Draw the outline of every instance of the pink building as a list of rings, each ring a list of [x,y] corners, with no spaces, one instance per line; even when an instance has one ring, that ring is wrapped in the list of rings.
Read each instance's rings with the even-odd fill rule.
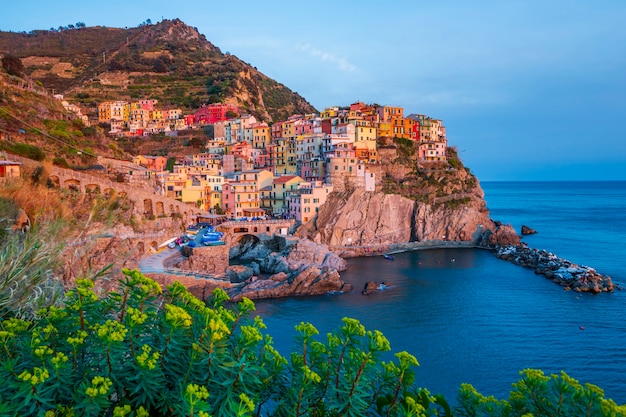
[[[320,206],[324,204],[328,196],[333,190],[333,185],[325,184],[319,181],[313,182],[304,182],[300,184],[298,189],[288,194],[288,212],[289,218],[293,218],[302,223],[306,223],[314,218],[318,211]]]

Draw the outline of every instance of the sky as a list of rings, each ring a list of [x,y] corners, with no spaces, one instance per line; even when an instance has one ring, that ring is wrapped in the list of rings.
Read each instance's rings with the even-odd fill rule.
[[[145,22],[177,18],[194,27],[223,52],[229,52],[304,97],[319,110],[333,106],[345,106],[357,101],[404,107],[405,115],[418,112],[444,121],[450,146],[456,146],[465,165],[482,181],[517,180],[626,180],[626,0],[579,1],[573,0],[445,1],[399,0],[319,1],[306,3],[291,1],[179,2],[152,0],[89,2],[74,0],[24,0],[3,4],[0,16],[0,30],[17,32],[48,29],[83,22],[86,26],[135,27]]]

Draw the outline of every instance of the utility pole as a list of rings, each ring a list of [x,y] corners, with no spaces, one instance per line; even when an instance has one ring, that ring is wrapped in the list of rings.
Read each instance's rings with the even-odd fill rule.
[[[107,62],[106,61],[106,51],[103,51],[103,63]]]

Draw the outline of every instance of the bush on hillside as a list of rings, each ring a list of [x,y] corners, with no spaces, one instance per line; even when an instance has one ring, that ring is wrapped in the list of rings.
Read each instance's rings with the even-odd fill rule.
[[[43,161],[46,156],[45,152],[39,148],[33,145],[25,143],[15,143],[11,144],[7,144],[5,147],[8,151],[14,154],[38,161]]]

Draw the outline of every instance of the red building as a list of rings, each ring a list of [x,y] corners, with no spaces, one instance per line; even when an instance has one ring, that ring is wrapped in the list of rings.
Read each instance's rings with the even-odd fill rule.
[[[194,124],[212,124],[219,121],[229,120],[228,112],[232,112],[238,115],[240,111],[236,105],[221,103],[216,103],[214,104],[204,105],[194,113]]]

